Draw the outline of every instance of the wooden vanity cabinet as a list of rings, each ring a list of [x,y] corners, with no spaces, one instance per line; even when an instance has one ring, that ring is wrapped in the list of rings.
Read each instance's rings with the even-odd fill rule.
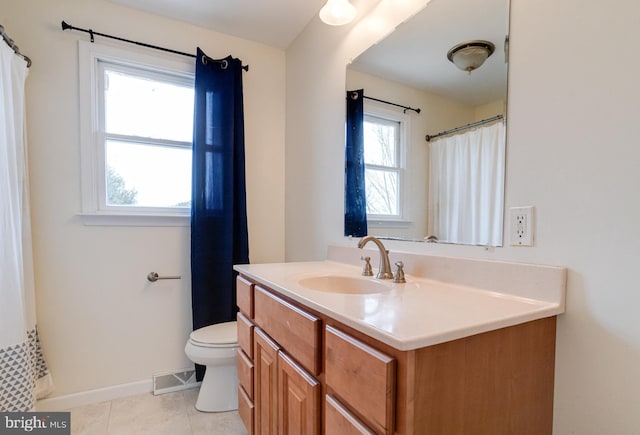
[[[340,435],[373,434],[440,435],[497,434],[541,435],[552,434],[556,317],[553,316],[409,351],[398,350],[352,328],[261,286],[252,284],[252,303],[240,311],[238,329],[253,330],[253,358],[245,352],[238,360],[240,383],[239,412],[250,434],[287,434]],[[241,366],[253,364],[253,393],[246,384],[250,370]],[[245,313],[252,306],[254,318]]]

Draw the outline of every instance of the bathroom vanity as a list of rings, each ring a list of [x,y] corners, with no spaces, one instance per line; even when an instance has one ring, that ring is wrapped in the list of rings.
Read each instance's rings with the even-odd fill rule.
[[[382,283],[374,278],[361,277],[359,266],[336,261],[237,266],[238,340],[239,413],[250,434],[289,434],[550,434],[552,430],[556,316],[564,311],[565,269],[555,267],[401,254],[407,271],[433,270],[428,278],[407,274],[407,284]],[[335,257],[358,258],[358,251],[334,250]]]

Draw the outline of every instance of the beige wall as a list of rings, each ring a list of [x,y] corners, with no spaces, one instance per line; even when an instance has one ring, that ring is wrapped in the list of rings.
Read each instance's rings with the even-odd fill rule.
[[[512,0],[511,18],[506,199],[506,206],[535,205],[535,248],[504,247],[486,250],[478,247],[388,243],[387,247],[439,254],[562,265],[568,267],[567,312],[558,319],[554,434],[637,434],[640,418],[637,408],[640,379],[640,323],[638,319],[640,292],[637,263],[640,256],[640,192],[638,106],[640,87],[637,82],[638,58],[626,55],[629,47],[622,42],[640,39],[637,18],[640,14],[640,2],[623,0],[614,3],[542,0]],[[287,200],[286,208],[287,260],[302,260],[323,258],[327,243],[342,239],[343,188],[344,70],[346,63],[378,38],[365,31],[363,22],[338,30],[313,22],[287,51]]]
[[[490,118],[500,114],[503,115],[506,113],[506,105],[504,100],[498,100],[476,107],[474,111],[474,121],[478,121]]]
[[[80,210],[80,162],[77,40],[88,40],[88,34],[60,30],[62,19],[76,26],[189,52],[199,46],[212,57],[220,58],[231,54],[250,66],[250,71],[243,76],[244,81],[250,256],[253,262],[282,261],[284,257],[284,102],[285,55],[283,51],[115,5],[103,0],[0,0],[0,22],[33,62],[27,82],[27,111],[34,248],[40,334],[56,386],[55,396],[150,379],[153,373],[182,368],[191,365],[183,351],[191,326],[189,243],[189,227],[109,227],[85,226],[77,215]],[[151,270],[170,275],[182,275],[182,280],[147,283],[146,276]],[[150,50],[140,49],[161,56],[174,56]],[[109,43],[107,39],[96,37],[100,43]]]

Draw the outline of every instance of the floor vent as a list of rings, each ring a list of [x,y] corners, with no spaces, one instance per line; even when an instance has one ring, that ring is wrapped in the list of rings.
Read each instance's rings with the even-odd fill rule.
[[[196,387],[202,383],[196,381],[195,369],[189,368],[171,372],[153,375],[153,394],[158,395]]]

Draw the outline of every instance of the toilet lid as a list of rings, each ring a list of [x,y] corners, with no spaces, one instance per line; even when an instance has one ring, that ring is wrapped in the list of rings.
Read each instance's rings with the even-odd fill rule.
[[[237,324],[236,320],[231,322],[221,323],[212,325],[197,329],[190,334],[190,338],[192,341],[206,345],[222,345],[237,344]]]

